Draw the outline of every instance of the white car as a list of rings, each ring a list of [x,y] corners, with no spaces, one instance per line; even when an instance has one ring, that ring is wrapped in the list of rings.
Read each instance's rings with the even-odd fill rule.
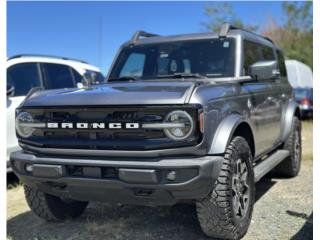
[[[100,71],[100,69],[85,62],[68,58],[38,55],[17,55],[7,59],[7,172],[11,172],[9,160],[10,153],[19,150],[18,142],[17,142],[15,130],[15,110],[25,98],[27,94],[32,88],[39,87],[43,89],[50,89],[67,88],[82,87],[82,82],[85,75],[90,74],[96,84],[104,81],[104,78]]]

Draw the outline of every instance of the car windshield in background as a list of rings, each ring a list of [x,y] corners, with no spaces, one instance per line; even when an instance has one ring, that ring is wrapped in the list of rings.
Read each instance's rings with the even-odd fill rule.
[[[222,39],[182,41],[155,44],[135,45],[123,48],[117,59],[109,78],[110,81],[143,80],[154,79],[177,78],[197,77],[201,76],[208,77],[230,77],[234,76],[235,55],[235,41],[231,38]]]
[[[86,70],[86,72],[92,74],[93,80],[95,85],[96,84],[100,84],[105,83],[105,78],[102,73],[94,71],[88,70]]]

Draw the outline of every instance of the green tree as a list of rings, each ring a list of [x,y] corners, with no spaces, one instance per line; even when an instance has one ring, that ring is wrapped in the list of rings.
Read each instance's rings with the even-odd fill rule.
[[[312,68],[313,66],[313,21],[312,6],[312,2],[284,2],[282,6],[284,14],[284,24],[281,26],[274,21],[270,21],[266,28],[262,32],[263,35],[267,36],[273,40],[284,51],[286,58],[298,60],[308,65]]]
[[[206,28],[206,29],[215,32],[219,32],[220,28],[223,23],[227,22],[237,27],[245,29],[249,31],[257,31],[259,27],[255,25],[245,24],[243,22],[237,15],[234,10],[230,4],[225,2],[226,3],[215,3],[205,7],[205,15],[210,19],[206,22],[201,24]]]
[[[271,19],[264,28],[263,28],[254,24],[245,24],[241,18],[236,13],[229,3],[215,3],[205,7],[205,14],[209,20],[201,24],[208,30],[218,32],[221,26],[225,21],[237,27],[256,32],[260,29],[263,29],[259,33],[272,39],[279,47],[283,49],[286,58],[298,60],[308,65],[312,68],[313,66],[313,16],[312,12],[313,4],[311,1],[306,2],[284,2],[282,5],[284,23],[280,24]]]

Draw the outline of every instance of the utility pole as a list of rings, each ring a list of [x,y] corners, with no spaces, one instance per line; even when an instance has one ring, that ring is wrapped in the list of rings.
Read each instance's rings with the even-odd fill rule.
[[[103,41],[103,17],[101,16],[99,16],[98,23],[98,56],[97,54],[98,58],[98,65],[101,70],[102,68],[102,57],[103,45],[102,47]]]

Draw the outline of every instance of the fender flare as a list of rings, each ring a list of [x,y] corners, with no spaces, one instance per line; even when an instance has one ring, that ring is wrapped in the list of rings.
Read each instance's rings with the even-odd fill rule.
[[[282,127],[281,125],[282,133],[282,137],[281,139],[283,142],[286,141],[289,136],[292,127],[293,121],[293,120],[296,110],[300,108],[299,107],[297,103],[293,100],[289,100],[288,104],[283,117],[282,122]]]
[[[244,117],[238,114],[233,114],[226,117],[226,118],[222,120],[214,134],[214,135],[208,154],[212,155],[215,154],[221,154],[225,153],[225,151],[236,129],[240,124],[244,122],[248,124],[250,127],[250,124],[246,121]]]

